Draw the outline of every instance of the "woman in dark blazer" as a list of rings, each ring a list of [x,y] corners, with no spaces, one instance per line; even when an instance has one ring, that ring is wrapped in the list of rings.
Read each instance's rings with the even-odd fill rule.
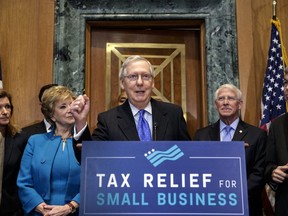
[[[19,132],[14,125],[10,122],[13,111],[12,97],[9,93],[3,90],[0,90],[0,143],[1,149],[0,164],[2,163],[2,166],[0,165],[0,171],[1,175],[0,180],[2,180],[1,194],[0,215],[3,216],[22,216],[23,212],[20,201],[18,197],[18,190],[16,182],[21,160],[22,154],[24,150],[25,146],[27,142],[27,136]]]

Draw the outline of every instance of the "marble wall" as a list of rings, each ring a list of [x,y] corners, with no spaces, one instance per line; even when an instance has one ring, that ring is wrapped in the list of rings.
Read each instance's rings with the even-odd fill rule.
[[[238,69],[237,42],[236,21],[236,0],[133,0],[74,0],[55,0],[55,27],[54,50],[54,72],[53,77],[55,83],[66,85],[78,94],[82,93],[84,89],[85,69],[85,24],[87,20],[99,20],[103,21],[108,20],[142,20],[197,19],[204,19],[206,31],[206,74],[208,118],[208,123],[212,123],[218,119],[218,115],[214,108],[213,95],[219,85],[225,83],[232,83],[239,86]]]

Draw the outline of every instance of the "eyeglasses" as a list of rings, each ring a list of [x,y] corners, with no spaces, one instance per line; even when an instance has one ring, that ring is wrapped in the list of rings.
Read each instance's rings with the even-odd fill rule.
[[[136,81],[139,79],[139,75],[143,81],[148,81],[152,79],[150,78],[154,77],[150,74],[131,74],[123,77],[127,78],[129,81]]]
[[[224,102],[226,100],[229,102],[233,102],[237,100],[235,97],[228,96],[224,97],[226,96],[221,96],[223,97],[218,97],[217,100],[219,102]]]

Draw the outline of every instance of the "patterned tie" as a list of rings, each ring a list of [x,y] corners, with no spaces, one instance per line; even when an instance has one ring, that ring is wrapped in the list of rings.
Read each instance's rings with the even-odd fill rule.
[[[151,141],[151,134],[150,130],[149,125],[146,119],[144,118],[145,110],[141,110],[139,111],[138,128],[138,134],[141,142],[142,141]]]
[[[224,136],[222,141],[231,141],[231,134],[230,133],[233,128],[230,126],[226,126],[224,129]]]

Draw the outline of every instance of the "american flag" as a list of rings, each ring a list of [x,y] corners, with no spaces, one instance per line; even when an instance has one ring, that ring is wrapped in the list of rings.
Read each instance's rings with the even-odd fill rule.
[[[284,97],[284,91],[283,80],[284,76],[285,62],[283,59],[283,53],[285,57],[286,55],[285,51],[281,42],[281,36],[280,23],[278,19],[272,21],[272,28],[270,41],[270,45],[267,64],[265,77],[263,85],[261,105],[261,110],[262,114],[260,126],[263,129],[267,131],[269,128],[271,121],[280,115],[286,112],[286,103]]]

